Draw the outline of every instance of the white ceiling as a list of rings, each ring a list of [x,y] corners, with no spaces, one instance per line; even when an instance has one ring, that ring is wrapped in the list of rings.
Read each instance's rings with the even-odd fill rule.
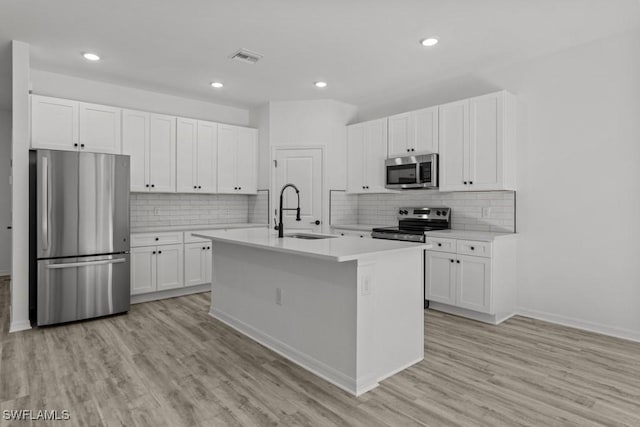
[[[173,0],[0,0],[0,79],[9,72],[7,46],[12,38],[32,45],[32,66],[36,68],[241,107],[252,107],[269,101],[323,98],[332,98],[362,107],[382,104],[387,96],[401,89],[472,73],[479,68],[550,53],[640,26],[640,3],[636,0],[267,0]],[[264,58],[254,65],[229,60],[228,56],[241,47],[264,54]],[[441,43],[429,50],[418,45],[419,39],[436,35]],[[104,60],[90,64],[79,55],[86,51],[98,52]],[[224,81],[224,90],[214,90],[207,85],[214,80]],[[315,80],[326,80],[330,86],[320,91],[313,86]]]

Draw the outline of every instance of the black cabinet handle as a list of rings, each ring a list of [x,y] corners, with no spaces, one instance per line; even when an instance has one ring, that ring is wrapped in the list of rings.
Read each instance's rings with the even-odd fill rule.
[[[73,144],[74,147],[78,147],[78,144],[76,143]]]
[[[441,247],[443,245],[440,243],[438,243],[438,247]]]
[[[473,183],[473,181],[469,181],[469,184],[472,185]]]
[[[467,185],[467,181],[464,181],[464,185]]]
[[[210,246],[206,248],[209,250],[212,248]]]
[[[158,254],[162,254],[162,251],[158,251]]]
[[[85,144],[81,144],[80,147],[83,148],[85,147]]]
[[[207,247],[202,247],[202,250],[205,250],[206,248]]]
[[[410,149],[407,149],[407,152],[410,152]]]
[[[157,237],[156,236],[155,241],[159,241],[159,238]]]
[[[450,262],[452,263],[455,261],[452,259],[450,259]]]
[[[238,187],[239,190],[243,189],[241,188],[243,187]]]
[[[153,251],[152,254],[155,255],[156,253],[156,251]]]
[[[153,184],[150,185],[152,186],[150,187],[155,188],[155,185]]]
[[[199,186],[198,185],[198,189],[201,189],[203,187]]]
[[[197,186],[193,186],[194,189],[197,189]]]
[[[147,189],[149,187],[151,186],[148,184],[146,184]]]
[[[415,149],[413,148],[410,150],[413,152],[415,152]]]
[[[460,260],[457,260],[458,265],[460,262]]]
[[[470,250],[474,251],[472,250],[476,249],[472,246],[470,248]]]

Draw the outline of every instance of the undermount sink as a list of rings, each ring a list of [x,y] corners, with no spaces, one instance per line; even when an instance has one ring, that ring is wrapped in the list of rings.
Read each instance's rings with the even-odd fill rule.
[[[334,238],[338,236],[321,235],[313,234],[300,233],[296,233],[294,234],[288,234],[283,237],[285,237],[301,239],[310,240],[316,240],[321,239]]]

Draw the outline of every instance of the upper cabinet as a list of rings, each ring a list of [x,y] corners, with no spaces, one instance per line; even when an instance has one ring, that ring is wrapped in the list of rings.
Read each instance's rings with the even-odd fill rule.
[[[217,123],[189,119],[177,118],[177,193],[215,193],[217,189],[216,183],[217,155]]]
[[[510,93],[503,91],[439,106],[440,191],[470,191],[515,190],[515,98]]]
[[[131,187],[131,192],[176,192],[176,135],[175,131],[176,121],[175,117],[130,110],[124,110],[122,131],[123,153],[131,157],[130,165]]]
[[[121,153],[121,110],[112,107],[56,98],[32,95],[31,99],[32,119],[32,127],[31,148],[73,151],[82,151],[117,154]]]
[[[415,154],[438,153],[439,146],[438,123],[438,108],[437,106],[400,114],[388,117],[388,157],[397,157]]]
[[[257,129],[228,125],[218,125],[217,183],[218,193],[253,194],[257,193]]]
[[[347,151],[347,193],[379,193],[388,191],[385,187],[385,168],[384,163],[387,151],[387,119],[380,119],[348,126]]]

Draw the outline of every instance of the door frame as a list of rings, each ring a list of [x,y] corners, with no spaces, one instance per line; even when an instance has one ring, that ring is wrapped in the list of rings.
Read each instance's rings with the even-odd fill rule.
[[[274,211],[269,213],[269,224],[270,228],[274,227],[276,224],[272,222],[277,217],[277,213],[274,215],[279,207],[279,193],[280,189],[276,189],[276,169],[273,162],[277,159],[278,151],[304,150],[311,149],[318,149],[321,153],[322,168],[321,169],[321,231],[325,233],[329,232],[329,225],[326,219],[330,217],[328,208],[329,204],[328,179],[326,172],[326,155],[327,147],[324,145],[283,145],[281,146],[272,146],[270,162],[269,167],[271,171],[270,175],[271,201],[270,209]]]

